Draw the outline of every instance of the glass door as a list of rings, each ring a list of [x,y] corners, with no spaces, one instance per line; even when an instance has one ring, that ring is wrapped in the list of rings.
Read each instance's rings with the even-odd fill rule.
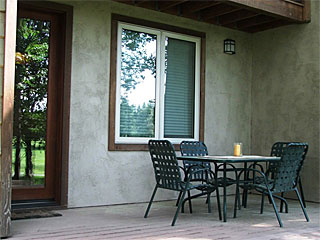
[[[58,62],[59,57],[62,52],[58,46],[62,46],[59,36],[59,18],[55,14],[43,13],[26,9],[19,9],[18,13],[15,70],[14,120],[13,131],[13,150],[12,154],[13,164],[12,169],[13,189],[12,200],[49,199],[56,199],[57,192],[59,192],[59,163],[61,160],[61,150],[59,138],[61,135],[61,121],[63,93],[63,80],[61,73],[61,69],[63,69],[63,62]]]

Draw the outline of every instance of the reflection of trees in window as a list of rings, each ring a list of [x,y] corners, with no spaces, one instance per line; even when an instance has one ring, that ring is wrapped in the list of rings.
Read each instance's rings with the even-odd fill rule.
[[[123,99],[120,106],[120,129],[121,137],[152,137],[154,133],[154,105],[155,107],[154,101],[149,100],[151,101],[145,105],[145,102],[142,106],[138,105],[129,104],[125,97]]]
[[[122,36],[121,71],[121,90],[120,117],[120,137],[154,137],[155,107],[155,99],[150,99],[141,105],[134,103],[130,103],[128,96],[131,91],[135,89],[138,84],[142,84],[145,81],[155,81],[156,69],[156,55],[149,49],[150,43],[156,42],[157,36],[155,35],[123,29]],[[147,72],[151,73],[153,79],[145,78],[148,74]]]
[[[14,179],[19,179],[20,169],[20,153],[22,145],[25,149],[26,154],[26,167],[25,172],[27,177],[32,177],[32,142],[38,141],[45,142],[46,134],[47,91],[48,81],[48,68],[49,60],[48,56],[49,46],[50,22],[21,18],[18,23],[17,34],[16,59],[15,87],[14,108],[14,146],[16,151],[15,160]]]

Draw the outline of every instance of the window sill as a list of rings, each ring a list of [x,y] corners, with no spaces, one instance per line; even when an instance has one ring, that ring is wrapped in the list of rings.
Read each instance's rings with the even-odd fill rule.
[[[148,145],[146,144],[109,144],[108,149],[110,151],[148,151]],[[180,151],[180,147],[179,144],[174,144],[174,147],[176,151]]]

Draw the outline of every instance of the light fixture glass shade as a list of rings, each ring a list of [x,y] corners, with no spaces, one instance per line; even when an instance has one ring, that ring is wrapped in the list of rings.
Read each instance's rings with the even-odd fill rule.
[[[224,53],[233,55],[234,53],[235,55],[235,41],[230,39],[225,39],[224,42]]]

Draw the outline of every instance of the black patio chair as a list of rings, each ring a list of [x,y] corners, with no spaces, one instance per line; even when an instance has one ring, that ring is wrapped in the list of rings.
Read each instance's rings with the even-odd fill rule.
[[[180,144],[180,151],[182,156],[204,156],[208,155],[207,145],[201,141],[182,141]],[[214,185],[218,184],[218,188],[223,186],[223,181],[222,177],[217,177],[216,180],[213,176],[209,179],[206,179],[207,175],[204,175],[203,172],[197,172],[196,174],[192,173],[191,181],[197,181],[208,182]],[[209,162],[201,162],[189,160],[184,160],[183,162],[185,170],[191,167],[195,169],[203,167],[210,169],[210,173],[213,173]],[[237,172],[236,167],[231,164],[227,164],[230,169],[234,171],[235,175],[235,179],[227,178],[227,186],[237,183]],[[219,215],[220,221],[222,218],[220,210],[220,205],[219,190],[216,193],[219,210]],[[217,167],[217,172],[222,170],[223,164],[215,166]],[[191,201],[189,201],[189,208],[192,209],[191,205]],[[239,194],[239,189],[237,188],[236,194]],[[235,200],[239,198],[236,197]],[[207,199],[207,201],[209,200],[211,199]],[[202,189],[197,189],[200,190]],[[240,206],[240,201],[239,204]]]
[[[272,203],[274,210],[280,226],[281,228],[283,225],[281,219],[274,200],[274,197],[279,198],[275,193],[283,194],[283,193],[291,191],[295,191],[304,214],[305,218],[309,223],[309,218],[306,211],[297,187],[300,172],[303,165],[304,157],[305,152],[308,147],[308,143],[290,143],[282,149],[281,160],[275,163],[273,163],[270,171],[272,171],[268,179],[268,175],[257,169],[253,168],[247,168],[246,172],[250,171],[260,175],[259,178],[254,178],[253,179],[252,183],[245,183],[256,190],[262,194],[261,207],[260,213],[263,213],[264,200],[264,196],[267,195]],[[243,169],[239,174],[239,179],[245,171]],[[257,179],[257,183],[255,180]]]
[[[184,160],[183,163],[184,169],[188,170],[191,166],[192,168],[192,172],[189,172],[190,177],[190,181],[195,182],[199,182],[206,183],[209,179],[208,180],[208,175],[203,171],[198,171],[199,169],[206,168],[210,170],[211,170],[211,168],[210,163],[206,162],[201,162]],[[181,155],[184,156],[203,156],[208,155],[207,147],[206,146],[203,142],[197,141],[183,141],[180,143],[180,147]],[[184,200],[182,207],[182,212],[184,212],[184,204],[186,200],[190,201],[189,202],[189,205],[190,213],[192,213],[192,206],[191,199],[201,196],[204,194],[199,194],[195,195],[191,198],[190,193],[190,191],[188,191],[188,199]],[[207,191],[207,189],[202,187],[198,188],[197,189],[199,190],[203,192],[203,191]],[[178,205],[182,193],[180,192],[176,205]],[[218,205],[219,206],[220,206],[219,197],[217,197]],[[206,203],[210,202],[210,198],[208,199],[207,197],[207,201]],[[210,173],[211,180],[212,179],[212,173]],[[219,196],[219,192],[217,190],[217,196]],[[211,211],[211,209],[209,209],[209,214]]]
[[[285,148],[291,143],[300,143],[298,142],[277,142],[273,144],[271,151],[271,156],[281,157]],[[299,189],[303,204],[306,209],[306,204],[305,200],[304,195],[301,178],[299,174],[298,183]],[[268,174],[273,174],[274,167],[272,163],[271,162],[267,168]],[[306,145],[304,149],[304,152],[302,157],[302,161],[303,163],[305,159],[308,151],[308,145]],[[282,203],[281,201],[280,211],[282,212],[283,201]],[[284,197],[284,195],[282,192],[281,197]]]
[[[187,170],[185,170],[179,166],[176,157],[175,151],[171,143],[167,140],[149,140],[148,146],[155,173],[156,185],[149,203],[144,216],[146,219],[152,204],[153,200],[158,188],[181,192],[181,197],[178,204],[176,212],[171,225],[174,226],[184,199],[187,192],[193,189],[201,188],[201,187],[205,188],[209,191],[201,194],[203,195],[209,195],[218,188],[210,184],[204,183],[191,184],[191,175],[187,174],[191,171],[194,175],[199,172],[206,172],[207,175],[209,170],[210,169],[204,168],[193,170],[193,166]],[[184,171],[186,177],[182,179],[180,168]],[[208,209],[210,209],[210,203],[208,203]]]
[[[277,142],[272,145],[271,152],[270,156],[281,157],[285,148],[291,143],[300,143],[298,142]],[[266,164],[266,169],[265,174],[270,180],[274,178],[274,172],[276,169],[277,164],[273,162],[270,162]],[[306,206],[303,189],[300,175],[298,181],[298,183],[299,189],[304,207],[306,208]],[[281,200],[280,208],[280,212],[284,211],[283,210],[283,203],[285,203],[286,214],[288,211],[288,206],[286,201],[284,198],[284,192],[283,194],[282,192],[281,197],[276,196]],[[305,159],[308,151],[308,145],[306,145],[304,149],[304,152],[302,158],[303,163]],[[243,193],[243,201],[244,205],[246,205],[247,199],[247,193]],[[259,164],[254,164],[249,167],[255,166],[254,167],[260,166],[259,167],[260,169],[263,173],[263,166]],[[256,183],[260,181],[260,182],[264,181],[262,177],[256,177],[255,180]]]

